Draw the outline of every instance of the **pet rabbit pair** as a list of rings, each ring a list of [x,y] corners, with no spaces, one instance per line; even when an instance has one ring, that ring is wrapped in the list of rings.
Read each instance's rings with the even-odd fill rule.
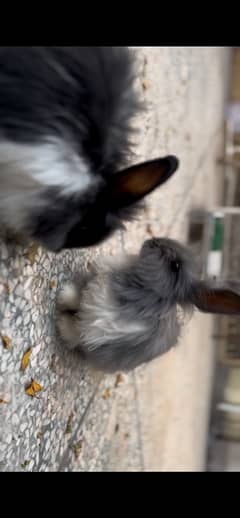
[[[139,202],[148,194],[169,179],[178,167],[178,159],[174,156],[163,157],[127,168],[131,148],[132,120],[141,108],[134,86],[134,61],[130,51],[122,47],[0,47],[0,215],[1,229],[28,240],[35,240],[54,253],[66,248],[91,246],[101,242],[123,225],[124,220],[131,219]],[[195,306],[204,311],[221,312],[239,312],[239,294],[226,288],[212,289],[210,285],[199,282],[192,272],[192,263],[186,250],[175,242],[153,239],[144,244],[139,256],[125,257],[121,263],[96,265],[95,273],[64,287],[58,299],[58,327],[62,336],[72,348],[78,347],[95,367],[108,371],[130,369],[159,355],[175,345],[181,328],[177,312],[178,305],[184,309]]]

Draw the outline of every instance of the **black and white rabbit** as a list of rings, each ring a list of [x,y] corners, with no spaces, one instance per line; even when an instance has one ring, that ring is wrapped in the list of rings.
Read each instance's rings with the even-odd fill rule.
[[[127,47],[0,47],[0,227],[9,229],[14,234],[38,241],[49,250],[56,251],[66,248],[91,246],[100,242],[122,226],[122,221],[131,218],[136,203],[170,177],[178,167],[178,160],[171,156],[126,168],[131,148],[132,120],[140,108],[139,98],[134,86],[134,61],[132,53]]]
[[[183,322],[180,310],[187,311],[196,308],[204,312],[224,314],[240,314],[240,296],[232,283],[218,286],[209,281],[200,281],[194,271],[194,262],[187,248],[172,240],[153,238],[144,242],[139,255],[124,257],[112,264],[106,259],[94,266],[92,273],[66,284],[58,295],[57,306],[57,327],[62,338],[69,348],[78,349],[95,368],[108,372],[120,370],[130,370],[163,354],[177,343]]]

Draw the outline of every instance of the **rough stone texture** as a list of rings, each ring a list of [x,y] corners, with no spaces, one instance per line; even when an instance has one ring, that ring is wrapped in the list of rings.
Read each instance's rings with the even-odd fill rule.
[[[2,344],[0,340],[0,399],[7,402],[0,402],[0,471],[143,470],[180,470],[203,469],[209,396],[212,369],[211,318],[197,314],[187,328],[179,347],[151,364],[123,377],[117,385],[115,376],[104,376],[90,370],[73,355],[62,351],[55,336],[54,321],[54,308],[56,292],[74,269],[85,270],[94,256],[105,253],[116,255],[120,250],[136,251],[151,230],[156,235],[165,234],[185,240],[188,210],[195,205],[209,206],[218,200],[221,171],[216,168],[216,160],[221,146],[225,84],[228,62],[228,50],[223,48],[206,48],[162,47],[137,49],[139,68],[138,85],[148,104],[148,111],[136,121],[140,130],[136,138],[136,156],[140,160],[170,153],[180,156],[181,167],[175,179],[147,199],[146,208],[138,222],[128,225],[128,232],[117,235],[102,246],[94,250],[63,253],[57,256],[38,249],[26,249],[2,243],[0,249],[0,311]],[[29,397],[24,390],[33,378],[43,387],[36,397]],[[22,356],[30,346],[32,350],[29,364],[25,371],[20,370]]]

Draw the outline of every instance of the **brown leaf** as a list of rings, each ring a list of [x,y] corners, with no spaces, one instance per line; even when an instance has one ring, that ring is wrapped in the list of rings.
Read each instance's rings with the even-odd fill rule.
[[[10,338],[8,336],[4,335],[3,337],[2,335],[2,339],[3,347],[8,350],[10,348],[11,342]]]
[[[102,398],[106,400],[109,399],[110,395],[110,390],[111,389],[107,388],[106,389],[104,392],[102,397],[104,397]]]
[[[75,444],[72,447],[73,453],[74,451],[75,459],[77,460],[80,454],[82,447],[83,441],[82,439],[80,440]]]
[[[9,294],[10,294],[10,288],[8,283],[6,283],[8,282],[4,283],[4,286],[3,284],[6,293]]]
[[[146,90],[148,89],[150,84],[148,80],[147,79],[143,79],[142,84],[143,89]]]
[[[146,227],[146,231],[152,238],[153,234],[152,228],[150,224],[149,223]]]
[[[21,466],[23,469],[29,465],[30,464],[30,460],[25,460],[21,465]]]
[[[0,404],[8,404],[9,402],[1,398],[0,399]]]
[[[118,374],[117,374],[115,382],[115,387],[116,389],[119,385],[120,384],[124,381],[123,375],[120,373]]]
[[[24,354],[21,361],[21,370],[25,370],[27,367],[29,363],[30,357],[32,353],[32,348],[30,347]]]
[[[32,397],[36,396],[36,394],[42,390],[42,386],[33,379],[32,379],[31,383],[27,386],[26,385],[25,392],[26,394]]]
[[[38,252],[39,245],[37,243],[33,243],[29,248],[26,254],[26,256],[31,265],[32,267],[35,261],[36,257],[36,256]]]
[[[72,431],[72,423],[74,415],[72,411],[71,414],[69,416],[66,427],[65,434],[70,434]]]

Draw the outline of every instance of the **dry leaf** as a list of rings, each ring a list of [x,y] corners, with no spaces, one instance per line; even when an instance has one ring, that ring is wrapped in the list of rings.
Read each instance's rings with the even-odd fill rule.
[[[8,401],[4,400],[5,399],[0,398],[0,404],[8,404]]]
[[[21,465],[21,466],[23,469],[29,465],[30,464],[30,460],[25,460]]]
[[[39,384],[38,384],[33,378],[31,382],[25,389],[25,393],[28,395],[32,397],[36,396],[36,394],[42,390],[42,386]]]
[[[103,399],[107,400],[110,396],[110,390],[111,389],[107,388],[106,389],[104,392],[102,398],[103,396]]]
[[[66,427],[65,434],[70,434],[72,431],[72,423],[74,415],[72,411],[68,419]]]
[[[5,335],[3,336],[2,337],[2,342],[5,349],[9,349],[11,344],[11,341],[9,337]]]
[[[30,357],[32,352],[32,348],[30,347],[24,354],[21,361],[21,370],[25,370],[27,367],[29,363]]]
[[[55,280],[51,280],[50,283],[50,288],[53,289],[56,287],[56,283]]]
[[[152,237],[153,236],[153,232],[150,224],[149,223],[146,227],[146,232]]]
[[[39,245],[37,243],[33,243],[29,248],[26,254],[27,259],[28,259],[31,265],[32,267],[35,261],[36,257],[36,256],[38,252]]]
[[[10,288],[8,283],[4,283],[4,286],[3,284],[6,293],[9,294],[10,294]]]
[[[115,388],[117,388],[119,384],[121,384],[124,380],[123,376],[120,372],[118,375],[117,373],[115,384]]]
[[[149,81],[146,79],[145,78],[142,82],[142,86],[144,90],[147,90],[149,87]]]
[[[82,447],[83,441],[82,439],[80,440],[75,444],[72,447],[73,453],[74,451],[75,459],[77,460],[80,454]]]

